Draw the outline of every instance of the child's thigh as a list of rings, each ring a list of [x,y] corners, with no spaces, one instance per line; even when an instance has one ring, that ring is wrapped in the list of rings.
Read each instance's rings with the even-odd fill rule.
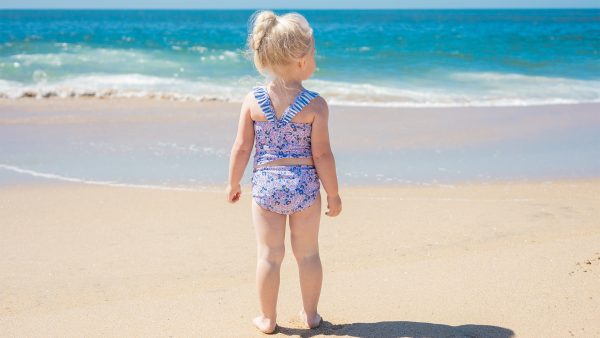
[[[254,199],[252,199],[252,216],[257,240],[259,245],[267,246],[273,248],[284,246],[286,219],[286,215],[279,214],[265,209],[258,205]]]
[[[299,212],[290,215],[290,221],[291,241],[294,252],[304,254],[309,254],[318,251],[318,236],[321,213],[321,193],[317,192],[317,197],[313,204],[307,208]]]

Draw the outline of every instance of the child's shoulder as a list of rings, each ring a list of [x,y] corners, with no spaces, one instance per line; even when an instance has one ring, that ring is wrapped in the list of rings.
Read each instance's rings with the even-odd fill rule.
[[[245,96],[245,100],[252,98],[256,97],[255,96],[254,90],[252,89],[247,92]]]
[[[310,103],[318,107],[325,108],[329,107],[328,106],[326,99],[319,94],[319,95],[313,98]]]
[[[328,104],[325,98],[320,95],[318,95],[312,99],[307,107],[307,109],[311,110],[312,111],[316,114],[326,115],[328,112]]]
[[[257,102],[255,95],[254,89],[250,90],[249,90],[244,97],[243,102],[244,105],[252,105],[252,104]]]

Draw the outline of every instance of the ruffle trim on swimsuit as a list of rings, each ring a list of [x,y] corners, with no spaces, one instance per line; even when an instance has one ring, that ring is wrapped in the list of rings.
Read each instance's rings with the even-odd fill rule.
[[[318,93],[304,88],[295,98],[291,106],[287,107],[279,121],[277,118],[271,100],[265,87],[261,86],[257,86],[253,88],[254,95],[257,100],[260,107],[268,121],[276,123],[279,126],[289,123],[297,113],[301,111],[304,107],[310,103],[310,101],[319,95]]]

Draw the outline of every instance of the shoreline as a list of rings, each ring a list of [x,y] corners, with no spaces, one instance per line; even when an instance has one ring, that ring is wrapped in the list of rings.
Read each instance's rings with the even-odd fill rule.
[[[11,167],[0,163],[0,177],[3,171],[12,174],[22,176],[20,181],[11,181],[5,178],[5,181],[0,180],[0,187],[5,188],[33,186],[58,186],[64,184],[74,184],[120,188],[147,189],[152,190],[175,191],[204,192],[220,192],[225,189],[226,182],[221,184],[185,185],[140,184],[123,182],[108,182],[88,180],[72,177],[66,177],[49,173],[33,172],[29,170],[19,168],[19,172],[18,170],[6,168]],[[346,184],[347,186],[360,189],[363,188],[428,188],[426,187],[452,188],[464,186],[489,186],[504,185],[569,183],[578,184],[588,182],[594,182],[600,179],[600,175],[588,177],[530,177],[517,179],[511,178],[468,180],[456,182],[412,182],[408,183],[390,182],[366,182]],[[245,183],[249,178],[244,175],[242,187],[246,187],[247,191],[251,191],[251,186]],[[325,192],[322,186],[320,191]],[[49,176],[60,176],[58,177],[47,177]]]
[[[18,104],[36,102],[62,102],[93,101],[113,103],[134,102],[138,104],[149,103],[184,104],[194,104],[241,105],[242,101],[231,99],[209,98],[187,99],[176,99],[168,97],[160,97],[159,95],[150,97],[138,97],[134,96],[130,97],[121,96],[113,97],[108,97],[85,95],[77,96],[61,97],[57,96],[43,97],[30,96],[14,98],[4,97],[0,96],[0,104],[10,105],[12,103]],[[590,101],[576,102],[567,101],[563,102],[522,103],[514,104],[497,104],[483,105],[472,104],[458,105],[392,105],[378,104],[371,102],[367,102],[363,104],[331,102],[327,102],[331,107],[364,109],[364,108],[387,109],[475,109],[502,108],[519,108],[536,107],[559,106],[596,105],[600,105],[600,101]]]
[[[358,186],[379,185],[409,186],[450,185],[491,181],[546,181],[568,179],[584,179],[597,177],[600,166],[598,149],[600,124],[600,104],[577,104],[519,107],[377,108],[330,106],[330,139],[337,163],[339,183]],[[77,99],[35,100],[0,100],[0,143],[6,144],[0,170],[0,184],[11,179],[19,181],[51,178],[66,181],[119,182],[123,184],[181,187],[193,189],[225,185],[229,153],[236,131],[240,107],[238,103],[157,101],[142,99],[119,99],[115,100]],[[154,176],[134,159],[139,159],[156,168]],[[247,179],[252,172],[251,158],[244,174]],[[60,155],[64,160],[56,166],[53,154]],[[102,165],[106,170],[97,170]]]

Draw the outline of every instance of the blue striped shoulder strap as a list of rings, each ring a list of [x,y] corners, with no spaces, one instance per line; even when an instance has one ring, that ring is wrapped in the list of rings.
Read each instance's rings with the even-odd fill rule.
[[[286,109],[280,120],[277,119],[275,112],[265,87],[257,86],[253,88],[254,95],[261,109],[265,115],[268,121],[284,124],[290,122],[295,115],[299,112],[313,99],[319,95],[318,93],[305,89],[298,94],[291,105]]]
[[[291,121],[294,116],[299,112],[307,105],[311,102],[310,101],[319,95],[319,93],[305,89],[304,88],[297,96],[292,104],[286,110],[283,115],[281,119],[283,123],[287,123]]]
[[[261,109],[265,115],[268,121],[276,122],[276,118],[274,110],[271,103],[270,98],[265,88],[261,86],[255,86],[253,89],[253,93]]]

